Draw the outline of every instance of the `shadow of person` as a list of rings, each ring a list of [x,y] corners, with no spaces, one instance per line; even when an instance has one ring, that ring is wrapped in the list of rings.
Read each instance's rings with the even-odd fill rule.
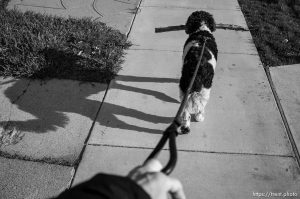
[[[1,121],[0,124],[4,129],[8,125],[12,126],[18,130],[24,132],[45,133],[51,131],[55,131],[59,128],[64,128],[70,121],[70,114],[75,113],[94,120],[97,112],[101,104],[102,99],[96,99],[96,96],[103,96],[107,88],[107,84],[89,83],[81,83],[77,81],[65,80],[57,80],[55,79],[46,81],[34,80],[30,80],[28,87],[24,91],[21,97],[15,94],[20,93],[20,88],[24,88],[24,84],[28,83],[28,80],[22,79],[10,82],[11,86],[6,89],[4,93],[7,98],[20,110],[27,113],[20,113],[20,115],[15,115],[11,118],[7,118],[6,121]],[[153,129],[129,124],[119,119],[116,115],[121,115],[131,117],[152,123],[170,123],[173,117],[165,117],[149,114],[133,109],[121,106],[107,102],[103,102],[102,106],[104,110],[105,114],[99,117],[105,117],[105,120],[97,119],[97,122],[104,126],[114,128],[131,130],[148,133],[163,133],[158,129]],[[159,99],[169,102],[176,103],[176,100],[157,91],[153,91],[145,89],[140,89],[115,83],[111,89],[122,89],[152,95]],[[13,111],[16,114],[20,111]],[[155,82],[155,78],[151,80]]]
[[[10,101],[16,108],[22,111],[14,110],[4,121],[0,121],[0,125],[4,128],[15,128],[20,131],[24,132],[45,133],[51,131],[57,131],[58,128],[64,128],[70,121],[70,115],[77,114],[88,118],[93,121],[95,119],[97,112],[100,107],[106,108],[105,115],[101,116],[109,119],[109,122],[101,122],[101,120],[96,120],[103,126],[114,128],[120,128],[142,132],[153,133],[160,133],[160,130],[140,127],[122,121],[115,115],[121,115],[131,117],[152,123],[167,123],[171,122],[172,118],[148,114],[141,111],[105,102],[101,105],[103,99],[96,98],[104,95],[109,85],[103,84],[87,82],[83,83],[78,81],[51,79],[53,80],[36,80],[21,79],[13,81],[2,81],[0,85],[12,85],[3,92]],[[106,65],[100,65],[93,61],[70,52],[65,52],[61,50],[51,49],[45,49],[41,52],[45,57],[45,65],[37,72],[33,76],[38,78],[53,77],[87,80],[85,78],[96,80],[101,79],[107,83],[110,79],[107,78],[115,76],[107,69]],[[177,100],[159,91],[139,88],[122,84],[115,81],[113,85],[110,89],[119,89],[153,96],[160,100],[171,103],[178,103]],[[178,83],[178,80],[170,78],[158,78],[127,76],[118,76],[119,81],[136,82],[173,83]]]
[[[4,127],[8,123],[21,131],[40,133],[44,133],[50,131],[56,131],[59,127],[63,128],[68,124],[70,119],[67,113],[76,113],[91,118],[95,117],[95,112],[99,106],[99,101],[87,99],[89,95],[95,94],[106,90],[107,85],[93,84],[81,84],[77,81],[65,80],[51,80],[47,81],[31,80],[21,97],[16,95],[20,90],[20,86],[22,89],[28,80],[24,79],[19,79],[4,91],[5,96],[17,107],[18,111],[13,110],[13,115],[6,121],[1,121],[0,125]],[[25,112],[25,114],[21,112]]]
[[[179,101],[169,96],[164,93],[154,90],[139,88],[126,85],[122,84],[116,84],[112,84],[112,88],[123,90],[140,93],[143,94],[153,96],[158,99],[169,103],[179,103]],[[118,75],[117,78],[118,81],[127,82],[143,82],[162,83],[175,83],[179,85],[179,81],[178,79],[170,78],[147,77],[129,76],[122,75]]]
[[[102,108],[100,112],[100,116],[97,121],[98,122],[103,126],[120,129],[132,130],[133,131],[144,132],[154,134],[161,134],[163,133],[161,129],[148,128],[139,126],[138,125],[134,125],[125,121],[121,119],[118,119],[118,116],[125,116],[138,119],[141,120],[155,124],[161,123],[166,124],[171,123],[173,119],[173,117],[166,117],[149,114],[133,109],[105,102],[104,101]]]

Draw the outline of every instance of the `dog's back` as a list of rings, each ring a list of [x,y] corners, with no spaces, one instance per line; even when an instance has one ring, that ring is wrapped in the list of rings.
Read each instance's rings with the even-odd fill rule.
[[[209,99],[216,63],[218,51],[214,36],[212,34],[216,26],[212,15],[204,11],[196,11],[190,15],[185,26],[185,30],[189,37],[184,45],[183,56],[183,62],[182,73],[179,86],[180,90],[181,100],[186,93],[200,58],[205,39],[206,41],[205,47],[200,66],[190,93],[188,93],[188,98],[181,119],[181,133],[188,133],[190,130],[190,126],[191,116],[194,116],[195,121],[203,121],[204,117],[205,107]]]
[[[184,46],[183,61],[182,73],[179,86],[182,92],[185,93],[188,87],[191,80],[197,64],[200,58],[200,56],[205,37],[207,38],[206,45],[202,59],[195,81],[193,85],[192,92],[200,92],[202,87],[209,88],[211,87],[218,53],[217,46],[215,39],[212,34],[206,31],[199,31],[188,38]]]

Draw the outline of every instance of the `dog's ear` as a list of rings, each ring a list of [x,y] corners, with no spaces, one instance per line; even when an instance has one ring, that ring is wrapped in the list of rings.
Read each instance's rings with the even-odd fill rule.
[[[214,32],[216,29],[216,25],[215,21],[213,17],[210,13],[203,11],[195,11],[189,16],[185,26],[185,30],[186,34],[190,34],[198,30],[201,25],[201,24],[204,20],[211,32]]]
[[[210,13],[206,13],[205,16],[206,14],[205,20],[207,24],[207,25],[211,31],[212,32],[214,32],[216,29],[216,23],[213,17]]]
[[[201,26],[201,22],[198,18],[198,12],[200,11],[195,11],[197,12],[194,12],[189,16],[185,25],[185,30],[186,34],[190,34],[194,32]]]

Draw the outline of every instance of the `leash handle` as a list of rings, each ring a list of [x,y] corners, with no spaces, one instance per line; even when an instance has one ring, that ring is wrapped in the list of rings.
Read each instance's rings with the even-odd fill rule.
[[[173,171],[176,165],[177,161],[177,155],[176,138],[177,134],[178,136],[178,131],[181,125],[179,119],[187,102],[188,96],[192,88],[199,69],[202,59],[207,39],[208,38],[204,37],[204,41],[201,52],[199,61],[198,62],[192,78],[189,84],[189,86],[185,94],[175,118],[169,127],[163,132],[163,136],[162,137],[154,149],[148,157],[145,162],[146,162],[150,159],[157,158],[167,141],[169,138],[169,160],[167,164],[161,171],[167,175],[168,175]]]
[[[168,139],[169,139],[169,160],[167,164],[161,171],[167,175],[168,175],[173,171],[176,165],[177,161],[177,155],[176,138],[177,134],[178,136],[177,130],[180,126],[181,125],[173,121],[169,127],[165,130],[162,137],[152,152],[148,157],[145,162],[146,162],[150,159],[157,158],[157,157],[163,148]]]

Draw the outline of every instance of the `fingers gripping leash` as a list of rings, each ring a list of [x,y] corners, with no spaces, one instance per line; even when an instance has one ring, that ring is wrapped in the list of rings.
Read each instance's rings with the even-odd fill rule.
[[[187,90],[182,101],[175,117],[173,121],[167,129],[163,132],[163,136],[162,137],[152,152],[148,157],[145,162],[146,162],[151,159],[156,158],[157,158],[167,141],[169,138],[169,160],[167,164],[161,171],[166,174],[169,175],[174,169],[176,165],[177,161],[177,153],[176,140],[176,136],[179,134],[181,125],[180,118],[186,105],[189,93],[190,93],[200,66],[203,55],[205,48],[206,42],[208,38],[204,37],[204,42],[201,51],[200,57],[196,66],[196,68],[193,74],[193,76],[190,82]]]

